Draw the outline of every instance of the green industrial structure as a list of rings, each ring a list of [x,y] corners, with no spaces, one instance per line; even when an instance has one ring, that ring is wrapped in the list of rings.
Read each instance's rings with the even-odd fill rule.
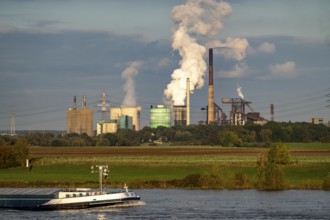
[[[157,105],[155,106],[151,106],[150,111],[150,127],[152,128],[156,128],[160,126],[167,127],[171,127],[171,112],[169,108],[167,108],[163,105]]]

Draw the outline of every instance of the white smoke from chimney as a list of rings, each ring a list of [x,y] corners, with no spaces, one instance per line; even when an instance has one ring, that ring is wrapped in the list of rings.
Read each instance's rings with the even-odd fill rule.
[[[236,88],[237,94],[240,98],[244,100],[244,96],[242,91],[242,87],[241,89],[240,85],[237,84],[237,90]]]
[[[208,47],[213,48],[219,48],[218,50],[214,50],[216,55],[217,54],[221,54],[227,59],[233,59],[238,61],[242,61],[246,56],[249,45],[247,39],[243,38],[233,38],[229,37],[223,42],[218,40],[212,41],[207,44]]]
[[[186,97],[186,79],[190,77],[190,89],[192,92],[196,88],[201,89],[204,84],[204,78],[207,68],[207,66],[204,57],[207,51],[206,47],[198,43],[197,42],[197,37],[212,38],[217,37],[223,26],[221,18],[231,13],[231,8],[229,4],[225,2],[217,2],[213,0],[188,0],[186,4],[175,6],[172,11],[172,19],[177,25],[172,37],[172,49],[178,51],[182,58],[180,62],[180,68],[174,70],[171,76],[172,80],[167,86],[164,92],[165,98],[172,101],[174,105],[183,105]]]
[[[135,62],[131,62],[127,68],[121,73],[121,77],[126,80],[124,87],[124,91],[126,94],[124,100],[122,104],[122,107],[132,107],[136,106],[136,100],[135,87],[134,76],[138,74],[138,71],[140,67],[143,63],[140,61],[133,61]]]

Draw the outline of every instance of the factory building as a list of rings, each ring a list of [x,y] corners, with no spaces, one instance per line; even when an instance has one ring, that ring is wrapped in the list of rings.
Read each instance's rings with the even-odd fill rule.
[[[125,128],[132,129],[136,131],[140,130],[140,114],[141,108],[139,105],[138,107],[120,108],[110,108],[110,119],[113,120],[117,121],[119,128]]]
[[[176,105],[173,107],[174,117],[174,125],[177,126],[186,126],[187,124],[187,106],[185,105]]]
[[[117,126],[118,128],[117,121],[115,120],[99,120],[97,123],[97,135],[109,133],[116,133],[117,131]]]
[[[67,112],[67,133],[74,133],[81,134],[85,133],[89,136],[94,136],[93,127],[93,110],[87,108],[86,100],[86,96],[83,96],[83,100],[82,109],[77,109],[77,106],[76,97],[75,95],[74,100],[73,108],[68,109]]]
[[[323,124],[323,118],[310,118],[310,123],[313,124],[317,125],[322,124]]]
[[[169,108],[167,108],[163,105],[157,105],[155,106],[151,106],[150,109],[150,127],[152,128],[156,128],[160,126],[167,127],[171,127],[171,112]]]
[[[109,133],[116,133],[118,129],[129,129],[133,130],[135,127],[133,124],[133,117],[125,115],[118,117],[118,120],[99,120],[97,123],[97,135],[99,135]]]

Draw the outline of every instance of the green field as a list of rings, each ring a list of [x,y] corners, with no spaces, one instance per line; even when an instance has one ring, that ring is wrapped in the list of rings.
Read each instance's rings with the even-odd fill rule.
[[[119,187],[126,182],[131,188],[176,187],[181,186],[173,184],[173,180],[181,180],[192,174],[209,175],[215,174],[221,177],[222,184],[221,188],[233,189],[233,179],[236,174],[244,174],[248,182],[245,188],[255,188],[257,177],[257,161],[260,153],[265,152],[264,148],[257,149],[243,148],[199,147],[165,147],[157,148],[153,147],[83,148],[31,148],[33,169],[23,167],[6,169],[0,169],[0,187],[98,187],[98,174],[92,173],[90,167],[94,165],[105,164],[109,165],[109,181],[111,187]],[[330,172],[330,144],[286,144],[292,152],[291,159],[292,163],[283,168],[288,189],[322,189],[325,180]]]

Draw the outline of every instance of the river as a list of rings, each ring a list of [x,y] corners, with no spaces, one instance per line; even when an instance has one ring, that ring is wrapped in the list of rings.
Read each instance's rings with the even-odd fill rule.
[[[145,190],[133,190],[139,195],[143,201],[129,207],[108,207],[67,211],[31,211],[9,210],[0,210],[0,219],[12,220],[19,219],[68,219],[72,220],[95,219],[101,220],[110,219],[330,219],[330,191],[295,190],[264,192],[266,191],[248,190],[193,190],[163,189],[147,189]]]

